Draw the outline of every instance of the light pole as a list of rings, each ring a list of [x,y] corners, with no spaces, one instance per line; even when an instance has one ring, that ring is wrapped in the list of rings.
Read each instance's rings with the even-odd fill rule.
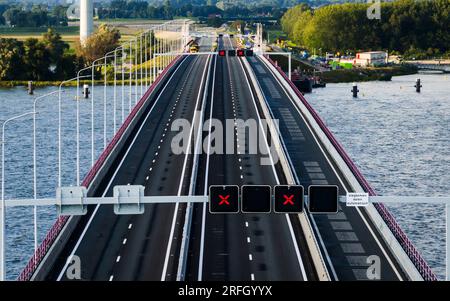
[[[58,90],[56,91],[50,92],[35,98],[33,104],[33,113],[34,111],[33,118],[33,189],[34,199],[37,200],[37,172],[36,139],[36,117],[37,113],[36,109],[37,101],[44,98],[55,94],[59,92]],[[34,241],[35,251],[37,250],[38,244],[38,238],[37,231],[38,233],[37,224],[37,207],[35,204],[34,209]]]
[[[91,68],[91,66],[78,70],[77,74],[76,103],[77,101],[76,110],[76,141],[77,139],[76,148],[76,178],[77,180],[76,185],[80,185],[80,132],[80,124],[79,126],[80,120],[80,110],[79,106],[80,98],[79,91],[80,73]]]
[[[62,113],[61,115],[62,109],[62,101],[61,96],[62,90],[62,86],[67,83],[78,79],[81,78],[89,77],[89,75],[84,76],[76,77],[75,77],[71,79],[63,81],[60,83],[58,91],[58,112],[59,110],[58,117],[58,187],[62,187],[62,168],[61,164],[62,160]]]
[[[5,129],[7,124],[12,121],[34,114],[36,112],[26,112],[28,113],[21,114],[10,118],[4,121],[2,125],[2,138],[1,142],[2,148],[1,146],[2,151],[1,162],[2,169],[1,186],[1,200],[0,231],[0,282],[5,280],[5,221],[5,208],[6,210],[4,193],[5,191],[5,184],[4,180],[5,176],[5,143],[6,145],[5,136]]]

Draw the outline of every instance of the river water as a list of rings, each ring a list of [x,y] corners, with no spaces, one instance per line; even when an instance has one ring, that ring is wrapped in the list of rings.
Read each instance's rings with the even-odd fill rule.
[[[76,185],[76,107],[78,102],[80,111],[80,180],[87,173],[91,165],[91,100],[76,101],[76,88],[66,88],[61,95],[62,111],[62,186]],[[33,198],[33,156],[32,115],[27,117],[8,123],[5,133],[5,198]],[[36,127],[37,131],[36,141],[37,149],[37,198],[55,197],[55,189],[58,185],[58,93],[37,101]],[[6,265],[7,279],[12,280],[16,278],[33,253],[34,243],[34,237],[33,208],[17,207],[10,207],[6,212]],[[0,124],[7,118],[33,110],[33,102],[35,98],[58,90],[54,87],[36,89],[33,96],[28,95],[23,87],[17,87],[8,89],[0,89]],[[95,158],[99,157],[104,145],[104,92],[103,87],[95,87],[94,92],[99,103],[95,103],[94,117],[94,154]],[[56,211],[54,207],[38,207],[38,234],[40,242],[55,220],[56,216]],[[106,87],[106,141],[109,142],[113,134],[114,122],[113,106],[114,92],[113,87]],[[130,108],[140,96],[140,86],[136,91],[135,87],[131,87],[131,99],[128,87],[124,87],[123,108],[123,116],[127,116]],[[122,91],[119,87],[116,91],[116,128],[122,123]]]
[[[440,196],[450,196],[450,76],[441,74],[419,74],[415,75],[394,77],[391,82],[370,82],[358,83],[359,97],[354,99],[351,92],[352,84],[329,84],[323,89],[316,89],[306,97],[324,120],[378,194],[383,195]],[[440,205],[418,204],[397,204],[388,206],[402,227],[418,248],[439,278],[445,278],[445,207]],[[414,86],[416,78],[421,78],[423,86],[421,94],[416,93]]]
[[[413,87],[416,76],[394,77],[391,82],[374,82],[358,83],[360,93],[357,99],[351,97],[351,84],[329,84],[325,89],[316,89],[306,96],[322,117],[377,192],[382,195],[449,195],[450,181],[450,78],[445,75],[419,75],[423,83],[422,93],[418,94]],[[388,205],[401,225],[440,278],[445,277],[445,234],[444,207],[433,205],[400,205]],[[29,198],[33,196],[32,133],[32,117],[9,123],[6,131],[5,198]],[[57,159],[58,99],[57,94],[39,101],[37,120],[37,161],[38,197],[54,197],[58,174]],[[6,255],[7,279],[15,279],[33,252],[33,208],[14,208],[7,209],[7,234]],[[63,186],[76,185],[76,105],[74,88],[67,88],[62,97],[63,109],[63,131],[62,171]],[[33,98],[54,91],[53,87],[37,89],[34,96],[29,96],[22,87],[0,90],[0,122],[14,115],[33,110]],[[89,100],[80,101],[81,139],[80,148],[81,180],[90,167],[91,155],[91,104]],[[95,158],[100,154],[104,141],[104,123],[103,88],[99,87],[93,92],[100,97],[95,105]],[[39,241],[43,237],[56,218],[56,210],[52,207],[40,207],[38,211]],[[108,142],[113,133],[113,88],[107,87],[107,132]],[[120,124],[122,112],[122,93],[119,88],[116,92],[117,104],[116,108],[117,124]],[[129,91],[125,87],[123,111],[125,115],[129,112]],[[132,105],[137,97],[133,86],[131,100]]]

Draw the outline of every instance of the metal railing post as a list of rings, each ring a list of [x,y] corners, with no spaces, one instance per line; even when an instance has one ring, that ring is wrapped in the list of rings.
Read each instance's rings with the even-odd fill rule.
[[[35,201],[37,198],[37,165],[36,142],[36,116],[37,112],[36,109],[37,101],[51,95],[58,93],[60,91],[52,91],[54,92],[47,93],[38,97],[35,98],[33,104],[33,113],[34,111],[33,118],[33,194]],[[34,206],[34,212],[33,210],[34,220],[34,247],[35,251],[37,250],[38,246],[38,238],[37,231],[38,233],[37,224],[37,206]]]
[[[2,125],[2,134],[1,147],[2,151],[1,160],[1,171],[2,169],[1,176],[1,199],[0,230],[0,281],[4,281],[6,277],[5,262],[5,237],[6,239],[5,232],[6,228],[5,226],[6,222],[5,217],[6,217],[5,212],[6,208],[5,201],[5,195],[4,197],[5,189],[5,144],[6,144],[5,137],[5,129],[7,124],[12,121],[29,115],[36,114],[32,111],[12,117],[4,121]]]

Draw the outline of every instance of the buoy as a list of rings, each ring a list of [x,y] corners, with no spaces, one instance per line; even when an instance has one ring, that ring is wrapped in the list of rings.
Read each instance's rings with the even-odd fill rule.
[[[34,85],[33,81],[28,81],[28,89],[27,87],[28,93],[29,95],[33,95],[34,93]]]
[[[89,90],[89,86],[88,84],[84,84],[83,87],[83,94],[85,99],[89,98],[90,91]]]
[[[353,95],[354,98],[357,98],[358,97],[358,93],[359,91],[356,83],[353,83],[353,86],[351,91]]]
[[[416,88],[416,92],[420,93],[421,91],[421,86],[422,88],[421,81],[418,77],[418,79],[416,79],[416,83],[414,87]]]

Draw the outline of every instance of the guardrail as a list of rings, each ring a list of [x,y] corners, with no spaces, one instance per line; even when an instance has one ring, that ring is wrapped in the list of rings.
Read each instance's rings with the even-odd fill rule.
[[[437,281],[437,277],[411,241],[404,232],[394,217],[387,208],[387,207],[377,202],[374,206],[386,224],[421,275],[425,281]],[[376,196],[376,193],[364,177],[342,146],[337,140],[318,114],[301,93],[280,67],[275,64],[273,60],[268,57],[265,58],[272,64],[289,84],[302,102],[309,111],[316,121],[353,173],[364,190],[372,196]]]
[[[143,105],[149,96],[171,67],[179,61],[180,57],[178,56],[165,68],[152,84],[130,113],[122,125],[99,157],[82,182],[82,186],[87,187],[90,185],[95,176],[101,168],[129,125]],[[68,216],[60,216],[56,221],[48,232],[43,240],[17,279],[19,281],[29,281],[48,251],[59,235],[66,224],[69,218]]]

